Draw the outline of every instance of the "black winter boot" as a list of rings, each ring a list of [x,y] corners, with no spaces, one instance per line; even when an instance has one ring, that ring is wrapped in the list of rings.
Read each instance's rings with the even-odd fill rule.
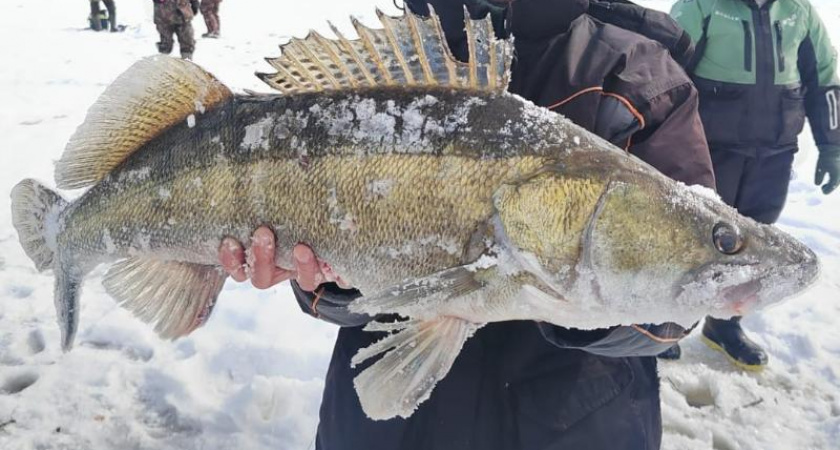
[[[676,344],[668,349],[657,355],[657,358],[664,360],[679,360],[681,357],[681,348],[679,344]]]
[[[707,317],[702,332],[703,341],[711,348],[722,352],[737,366],[743,369],[753,371],[760,371],[768,364],[768,357],[766,352],[745,334],[740,324],[741,316],[726,320]]]

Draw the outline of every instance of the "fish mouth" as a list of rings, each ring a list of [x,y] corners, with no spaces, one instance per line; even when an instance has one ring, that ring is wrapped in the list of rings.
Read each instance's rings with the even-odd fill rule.
[[[761,289],[761,282],[758,280],[752,280],[745,283],[732,286],[728,286],[722,289],[719,294],[726,304],[738,315],[743,315],[750,310],[758,303],[759,299],[758,295]]]

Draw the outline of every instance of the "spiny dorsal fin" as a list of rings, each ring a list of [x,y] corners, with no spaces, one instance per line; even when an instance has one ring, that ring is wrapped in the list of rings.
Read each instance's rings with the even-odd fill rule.
[[[257,73],[258,77],[275,89],[285,94],[347,89],[369,86],[399,85],[404,86],[442,86],[500,92],[507,88],[513,44],[508,40],[496,40],[490,17],[473,21],[465,10],[465,19],[470,59],[468,63],[457,61],[449,50],[439,20],[433,10],[429,18],[418,17],[407,9],[403,17],[390,17],[377,10],[383,29],[371,29],[352,19],[359,37],[355,40],[348,40],[331,24],[336,40],[327,39],[313,31],[304,39],[294,39],[281,47],[282,55],[278,58],[267,58],[267,62],[278,71],[271,74]]]
[[[191,62],[164,56],[154,56],[136,62],[110,85],[90,109],[83,124],[79,127],[69,141],[61,158],[56,165],[56,183],[59,188],[70,189],[86,187],[99,181],[137,149],[171,126],[186,119],[192,114],[199,114],[211,109],[232,95],[229,89],[210,74]]]

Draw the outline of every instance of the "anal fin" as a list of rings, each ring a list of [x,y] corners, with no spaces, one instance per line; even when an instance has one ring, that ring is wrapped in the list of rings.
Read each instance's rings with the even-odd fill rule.
[[[382,358],[360,373],[353,381],[364,412],[373,420],[384,420],[396,417],[410,417],[422,401],[429,398],[436,384],[448,373],[466,341],[481,325],[453,317],[442,317],[428,321],[409,321],[403,330],[388,336],[366,348],[359,351],[352,361],[353,367],[382,352],[387,352]]]
[[[162,338],[173,339],[189,334],[207,321],[227,276],[223,271],[214,266],[137,257],[124,260],[111,267],[105,276],[103,283],[108,294],[115,298],[122,306],[131,311],[143,321],[155,325],[155,330]]]

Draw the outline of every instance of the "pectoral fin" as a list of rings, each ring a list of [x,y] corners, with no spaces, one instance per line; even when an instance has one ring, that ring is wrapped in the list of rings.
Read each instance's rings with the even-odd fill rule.
[[[155,330],[162,338],[173,339],[186,335],[205,323],[209,317],[227,275],[215,266],[204,265],[144,258],[131,258],[120,262],[111,267],[105,276],[103,283],[108,294],[143,321],[155,325]]]
[[[399,314],[405,316],[419,316],[418,312],[450,299],[463,296],[480,290],[486,284],[482,281],[485,269],[476,269],[465,266],[458,266],[424,277],[410,280],[400,285],[370,296],[365,296],[351,303],[350,308],[351,312],[366,314],[373,316],[380,314]]]
[[[381,340],[359,351],[352,361],[353,367],[376,355],[387,352],[383,357],[359,374],[353,381],[364,412],[373,420],[384,420],[396,417],[409,417],[423,401],[429,398],[436,384],[448,373],[465,342],[481,325],[453,317],[442,317],[433,320],[403,322],[404,329]]]

